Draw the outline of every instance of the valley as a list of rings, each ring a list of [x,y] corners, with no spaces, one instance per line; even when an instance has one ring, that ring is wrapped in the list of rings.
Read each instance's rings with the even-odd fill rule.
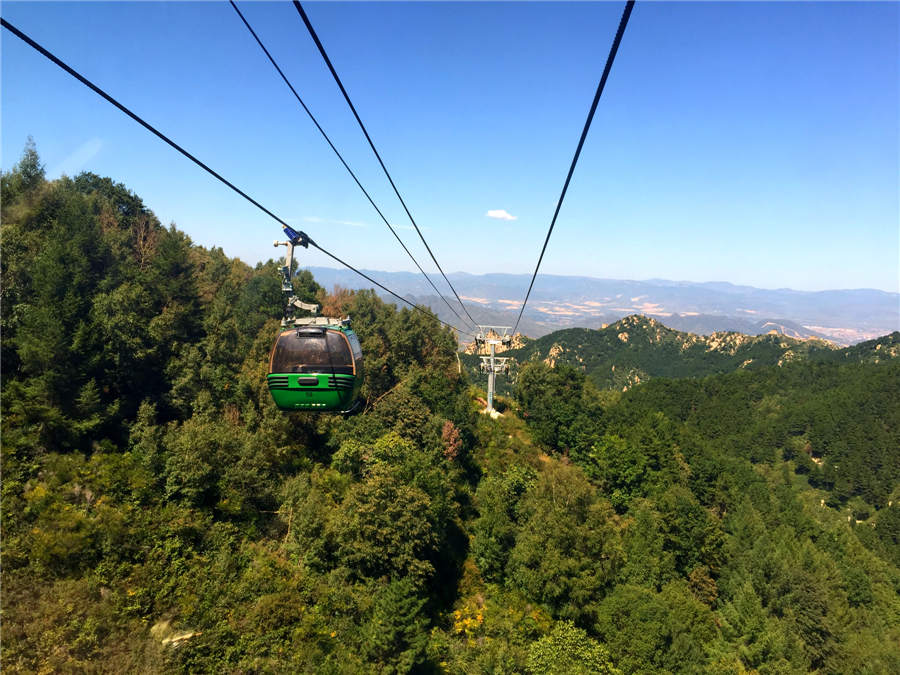
[[[806,292],[787,289],[768,290],[717,282],[699,283],[660,280],[632,281],[548,275],[538,279],[521,324],[521,332],[531,337],[540,337],[556,330],[571,327],[601,328],[633,313],[649,316],[676,330],[706,335],[716,332],[730,331],[756,335],[772,332],[800,339],[813,338],[826,339],[844,347],[900,330],[900,294],[871,289]],[[528,279],[527,275],[499,274],[479,275],[454,273],[448,275],[478,322],[514,325]],[[430,307],[443,320],[452,321],[455,317],[420,277],[410,273],[366,270],[367,274],[397,290],[414,301]],[[325,287],[362,288],[367,284],[347,270],[315,267],[310,269]]]

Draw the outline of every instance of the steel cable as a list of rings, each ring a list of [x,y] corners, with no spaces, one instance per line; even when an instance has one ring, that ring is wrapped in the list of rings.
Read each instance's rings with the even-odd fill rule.
[[[100,96],[221,182],[276,221],[283,227],[290,227],[288,223],[225,178],[114,98],[53,54],[5,19],[0,16],[0,25]],[[466,331],[461,331],[454,326],[436,317],[433,312],[416,305],[385,286],[309,239],[309,244],[326,255],[412,308],[432,317],[444,326],[465,335],[473,335]]]
[[[442,269],[401,195],[373,142],[321,42],[302,6],[298,1],[294,0],[294,5],[301,17],[327,66],[345,99],[389,182],[414,228],[439,271],[460,304],[463,310],[474,326],[478,325],[465,306],[456,290]]]
[[[587,135],[599,101],[607,80],[621,40],[634,5],[634,0],[627,1],[599,83],[579,141],[566,178],[534,272],[513,330],[514,335],[520,322],[550,238]]]
[[[465,325],[466,320],[456,311],[440,291],[429,276],[424,270],[399,236],[343,157],[289,80],[250,24],[233,0],[229,0],[232,7],[273,66],[325,140],[381,219],[430,285],[455,316]]]

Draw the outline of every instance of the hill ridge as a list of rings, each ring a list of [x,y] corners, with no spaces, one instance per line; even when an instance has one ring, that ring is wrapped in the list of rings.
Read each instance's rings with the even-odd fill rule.
[[[651,315],[676,329],[705,334],[723,329],[755,334],[767,332],[773,328],[795,337],[822,337],[844,345],[871,339],[900,328],[900,294],[874,289],[849,289],[814,291],[757,288],[725,282],[690,282],[653,279],[640,281],[547,274],[540,277],[519,326],[526,334],[539,337],[560,328],[580,325],[596,328],[632,314]],[[522,275],[499,273],[477,274],[450,274],[463,300],[478,322],[492,324],[512,324],[516,319],[523,292],[529,280]],[[382,272],[369,270],[372,277],[434,309],[442,319],[452,322],[453,318],[420,276],[410,272]],[[369,286],[348,272],[324,267],[313,267],[309,269],[326,289],[338,284],[349,289]]]
[[[900,356],[900,331],[855,346],[842,348],[829,341],[817,338],[797,338],[774,332],[761,335],[749,335],[734,331],[718,331],[706,336],[677,330],[652,317],[641,315],[630,315],[599,328],[573,327],[559,330],[535,339],[522,339],[522,347],[504,350],[502,355],[513,358],[513,368],[507,387],[514,382],[518,365],[533,360],[540,360],[552,366],[569,365],[583,372],[602,388],[625,390],[652,377],[698,377],[740,370],[782,365],[797,360],[828,362],[876,362]],[[465,358],[473,359],[469,350]]]

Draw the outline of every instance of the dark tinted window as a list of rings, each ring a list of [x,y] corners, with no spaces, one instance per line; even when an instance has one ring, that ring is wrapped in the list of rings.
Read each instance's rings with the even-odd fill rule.
[[[333,331],[327,332],[327,340],[330,356],[332,360],[331,364],[335,366],[353,366],[353,360],[348,341],[341,332]]]
[[[347,337],[350,343],[353,353],[354,358],[358,360],[362,358],[362,352],[360,343],[357,336],[354,332],[347,333]]]
[[[297,333],[292,331],[283,333],[279,338],[274,349],[271,364],[271,373],[329,372],[333,367],[337,373],[352,373],[353,360],[347,342],[339,332],[315,333]]]
[[[360,378],[364,377],[364,367],[362,350],[358,338],[355,333],[349,332],[347,335],[349,341],[352,349],[355,362],[355,374]]]

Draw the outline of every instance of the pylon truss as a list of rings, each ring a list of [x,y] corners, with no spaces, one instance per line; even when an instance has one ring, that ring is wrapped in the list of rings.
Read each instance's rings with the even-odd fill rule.
[[[492,373],[508,374],[510,366],[509,365],[510,357],[501,357],[481,356],[481,372],[486,373]]]
[[[506,326],[498,326],[478,325],[479,330],[475,337],[477,347],[489,346],[489,355],[481,355],[481,372],[488,374],[487,411],[493,411],[493,404],[495,385],[495,377],[497,373],[505,374],[509,372],[509,357],[496,357],[495,350],[498,345],[510,345],[512,337],[510,333],[512,327]]]
[[[475,335],[475,341],[477,346],[490,345],[509,345],[512,337],[510,334],[511,327],[507,326],[502,326],[478,325],[479,332]]]

